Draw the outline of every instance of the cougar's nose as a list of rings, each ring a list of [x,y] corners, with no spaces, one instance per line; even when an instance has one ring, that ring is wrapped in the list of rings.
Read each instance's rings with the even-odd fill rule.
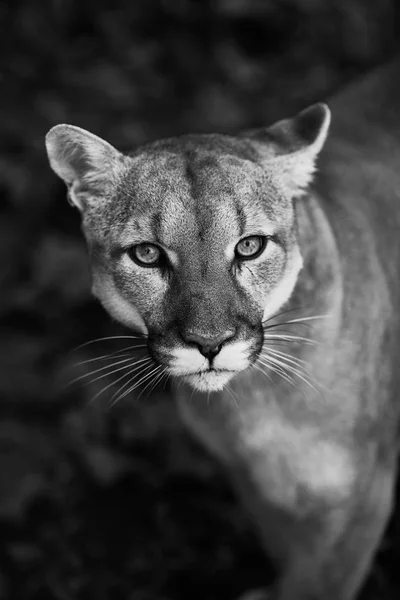
[[[223,343],[234,337],[236,331],[228,330],[215,337],[207,337],[195,332],[189,332],[181,333],[182,338],[186,343],[195,344],[203,355],[210,360],[216,356],[220,351]]]

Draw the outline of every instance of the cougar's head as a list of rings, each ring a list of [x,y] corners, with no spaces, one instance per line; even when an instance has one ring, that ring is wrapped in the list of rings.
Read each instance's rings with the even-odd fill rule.
[[[92,265],[93,292],[112,316],[126,325],[147,335],[148,350],[153,359],[172,374],[182,378],[200,391],[219,390],[237,373],[245,369],[255,361],[263,345],[263,321],[274,314],[290,297],[302,264],[296,233],[293,199],[304,191],[311,179],[316,157],[324,142],[331,114],[324,104],[316,104],[293,118],[281,121],[266,129],[232,137],[225,135],[190,135],[158,141],[141,147],[129,155],[122,154],[109,144],[91,133],[70,125],[57,125],[47,134],[46,143],[51,166],[68,186],[70,200],[81,212]]]

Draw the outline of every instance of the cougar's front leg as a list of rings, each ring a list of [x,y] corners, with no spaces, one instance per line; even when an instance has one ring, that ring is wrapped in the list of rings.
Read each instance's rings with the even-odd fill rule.
[[[279,575],[275,588],[267,596],[269,600],[354,600],[365,579],[382,536],[391,511],[395,476],[395,468],[376,467],[374,475],[367,485],[355,486],[351,495],[341,502],[334,505],[319,498],[310,499],[310,510],[305,514],[287,511],[271,505],[258,494],[247,478],[234,477],[245,505],[252,513],[268,553],[276,563]]]

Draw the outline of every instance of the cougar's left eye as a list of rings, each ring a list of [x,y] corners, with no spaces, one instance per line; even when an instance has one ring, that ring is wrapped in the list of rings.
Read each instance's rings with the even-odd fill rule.
[[[128,253],[132,260],[133,260],[138,264],[142,266],[158,266],[164,256],[162,250],[157,246],[153,244],[149,243],[141,243],[134,246],[130,249]]]
[[[253,259],[260,255],[264,249],[266,244],[266,238],[261,236],[250,236],[243,239],[237,244],[235,248],[235,252],[236,258],[243,260],[248,259]]]

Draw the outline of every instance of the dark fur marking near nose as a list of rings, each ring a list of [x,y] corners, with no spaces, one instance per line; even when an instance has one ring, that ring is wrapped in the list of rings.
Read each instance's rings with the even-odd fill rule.
[[[205,261],[201,266],[201,275],[202,279],[205,279],[207,277],[208,267],[207,263]]]
[[[156,240],[160,240],[161,236],[161,231],[163,220],[161,213],[157,211],[152,215],[151,224],[152,230],[155,238]]]
[[[246,217],[243,208],[240,203],[237,199],[235,199],[236,219],[238,223],[239,235],[239,237],[243,236],[246,229]]]
[[[188,150],[185,154],[185,175],[190,186],[191,197],[196,197],[197,189],[197,185],[196,181],[197,177],[196,168],[193,163],[195,156],[194,152]]]
[[[191,185],[193,184],[195,177],[195,171],[191,163],[191,159],[192,153],[190,152],[189,151],[186,155],[185,173],[186,177]]]

